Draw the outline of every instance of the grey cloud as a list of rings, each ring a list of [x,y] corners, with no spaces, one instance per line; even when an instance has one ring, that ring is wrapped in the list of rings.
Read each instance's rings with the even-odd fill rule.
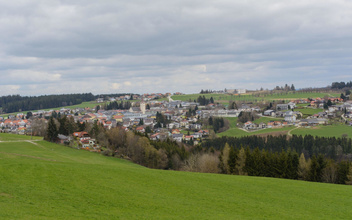
[[[198,92],[202,88],[222,89],[230,86],[254,88],[269,87],[278,82],[299,83],[296,87],[315,86],[324,86],[332,81],[345,80],[351,71],[352,5],[349,1],[313,1],[293,0],[282,2],[268,0],[262,1],[185,1],[167,1],[157,0],[152,2],[140,1],[59,1],[41,1],[0,2],[0,74],[4,76],[27,71],[38,76],[34,81],[23,77],[5,77],[0,85],[7,86],[9,93],[27,93],[31,94],[51,92],[107,91],[111,90],[125,92],[124,90],[143,92],[170,91]],[[46,76],[59,76],[56,80],[44,80]],[[56,88],[49,90],[44,89],[45,83]],[[320,80],[314,80],[318,85],[309,85],[318,75]],[[206,72],[197,67],[206,65]],[[303,76],[308,80],[302,81]]]

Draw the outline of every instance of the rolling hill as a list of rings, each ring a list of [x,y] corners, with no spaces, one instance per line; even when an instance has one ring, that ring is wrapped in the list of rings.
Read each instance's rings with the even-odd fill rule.
[[[0,219],[7,219],[269,219],[349,219],[352,214],[351,205],[351,199],[352,193],[351,186],[317,183],[279,179],[228,175],[183,172],[149,169],[127,161],[81,150],[73,149],[39,140],[25,140],[22,135],[21,141],[7,136],[4,140],[0,133],[0,182]]]

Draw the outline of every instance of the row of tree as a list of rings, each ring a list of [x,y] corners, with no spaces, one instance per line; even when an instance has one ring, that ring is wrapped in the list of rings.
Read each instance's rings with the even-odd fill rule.
[[[332,89],[341,89],[348,88],[352,88],[352,81],[346,83],[344,82],[333,82],[331,86]]]
[[[350,159],[352,160],[352,139],[344,137],[339,138],[333,137],[321,137],[309,135],[304,136],[300,136],[294,135],[291,137],[287,137],[286,135],[262,137],[253,135],[254,136],[236,137],[227,137],[225,136],[202,142],[202,147],[207,149],[212,148],[219,150],[223,149],[226,143],[238,149],[239,149],[243,146],[247,146],[252,150],[258,147],[261,151],[262,149],[274,152],[278,152],[290,150],[297,152],[299,154],[304,153],[305,157],[310,159],[313,155],[317,155],[321,154],[327,157],[335,160]]]
[[[303,153],[299,157],[297,153],[291,151],[271,152],[267,150],[259,150],[259,147],[252,150],[245,148],[236,149],[226,144],[219,157],[219,166],[221,173],[229,174],[257,176],[292,179],[297,179],[316,182],[321,182],[343,184],[351,184],[350,162],[344,161],[335,162],[335,160],[327,159],[322,155],[314,156],[306,160]]]
[[[119,110],[117,109],[125,110],[130,109],[131,105],[131,102],[127,101],[124,102],[124,101],[119,102],[115,101],[111,102],[107,104],[104,104],[102,108],[106,110]]]
[[[213,91],[208,89],[207,90],[203,90],[203,88],[200,92],[200,94],[206,94],[213,93]]]
[[[273,89],[276,90],[291,91],[295,91],[296,90],[294,85],[293,84],[290,86],[287,84],[286,83],[284,87],[280,86],[282,87],[278,86],[277,86]]]
[[[210,99],[208,99],[203,95],[204,96],[200,96],[197,98],[197,102],[201,105],[204,106],[210,104],[210,103],[214,103],[214,100],[212,96]]]
[[[22,97],[18,95],[12,96],[6,96],[0,97],[0,107],[2,107],[2,111],[7,113],[23,111],[37,110],[49,108],[54,108],[58,107],[74,105],[89,101],[95,100],[95,96],[91,93],[86,93],[82,94],[76,94],[54,95],[47,95],[35,97]]]

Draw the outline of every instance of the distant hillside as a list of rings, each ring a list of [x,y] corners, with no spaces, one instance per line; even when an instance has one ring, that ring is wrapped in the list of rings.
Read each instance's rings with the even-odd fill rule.
[[[47,95],[32,97],[16,95],[4,96],[0,97],[0,106],[2,109],[2,113],[8,113],[24,111],[38,110],[50,108],[54,108],[73,105],[81,104],[82,102],[86,102],[95,100],[95,96],[91,93],[85,93],[83,94],[73,94],[51,95]]]
[[[77,150],[43,141],[29,142],[0,142],[0,219],[7,219],[349,219],[352,214],[349,204],[352,196],[351,186],[267,178],[228,175],[180,172],[148,169],[124,160],[108,157],[82,150]],[[14,136],[0,134],[0,141],[15,140]]]

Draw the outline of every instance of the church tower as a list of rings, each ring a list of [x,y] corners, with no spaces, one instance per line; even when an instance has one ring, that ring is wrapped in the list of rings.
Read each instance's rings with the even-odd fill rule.
[[[146,110],[146,104],[143,99],[140,104],[140,108],[142,113],[145,114]]]

